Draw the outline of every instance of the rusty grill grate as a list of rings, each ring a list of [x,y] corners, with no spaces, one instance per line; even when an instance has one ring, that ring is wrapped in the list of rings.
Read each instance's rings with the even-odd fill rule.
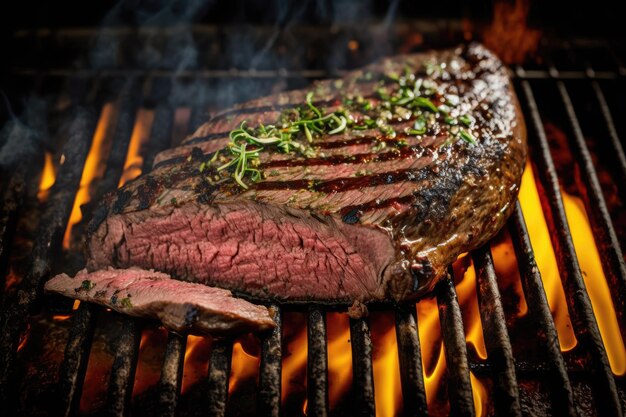
[[[622,332],[625,328],[626,268],[618,239],[579,119],[584,109],[576,108],[570,96],[572,89],[591,88],[598,113],[593,120],[605,131],[606,143],[615,159],[611,166],[616,179],[626,179],[626,160],[604,90],[623,85],[626,70],[616,56],[611,68],[596,68],[578,50],[598,50],[610,54],[609,44],[559,45],[556,55],[564,51],[585,67],[561,70],[559,60],[550,61],[553,45],[543,46],[547,66],[510,68],[527,123],[533,167],[556,256],[580,355],[575,361],[565,359],[559,347],[556,331],[519,202],[508,224],[531,320],[543,352],[536,363],[515,360],[489,245],[471,253],[477,275],[477,295],[488,358],[485,364],[474,364],[468,355],[460,307],[451,276],[437,286],[436,296],[447,365],[447,390],[452,414],[475,415],[469,370],[490,378],[494,412],[498,415],[521,415],[547,411],[551,414],[575,416],[581,411],[576,387],[580,378],[588,378],[597,415],[623,415],[624,381],[613,376],[577,259],[564,208],[559,180],[542,120],[542,109],[534,96],[540,87],[556,88],[563,112],[569,121],[568,143],[576,158],[577,177],[583,189],[582,195],[596,240]],[[28,263],[29,269],[16,293],[7,295],[3,301],[0,342],[0,407],[7,415],[15,411],[14,375],[18,345],[32,309],[40,303],[40,287],[55,265],[102,104],[114,99],[120,106],[106,171],[91,199],[95,201],[118,187],[138,107],[154,107],[155,115],[148,146],[143,153],[145,169],[150,167],[155,154],[177,142],[174,126],[175,105],[166,99],[174,76],[202,83],[226,79],[295,80],[295,84],[330,75],[326,70],[203,70],[174,73],[168,70],[147,71],[110,69],[101,71],[56,69],[51,71],[16,68],[16,77],[33,81],[36,89],[43,89],[50,83],[59,86],[73,101],[58,117],[69,133],[62,152],[64,157],[43,213]],[[72,315],[72,324],[59,375],[54,407],[55,413],[67,416],[77,413],[98,314],[102,309],[83,303]],[[414,304],[379,307],[394,310],[404,415],[426,415],[427,407],[416,308]],[[307,414],[314,416],[329,415],[326,313],[330,308],[312,304],[305,309],[307,317]],[[141,322],[125,318],[115,347],[105,408],[108,415],[120,416],[129,414],[141,334]],[[258,415],[279,416],[281,412],[282,313],[295,307],[275,305],[277,328],[262,339],[256,409]],[[373,346],[368,318],[350,320],[353,372],[353,415],[368,416],[376,415],[372,358]],[[170,332],[153,410],[155,415],[175,416],[180,395],[186,338]],[[24,201],[26,182],[36,167],[20,164],[4,179],[0,223],[0,270],[4,280],[15,220]],[[219,417],[238,405],[227,402],[232,349],[231,339],[214,342],[210,356],[207,383],[208,408],[200,412]],[[534,410],[532,397],[521,381],[526,378],[544,381],[550,392],[550,405]],[[212,103],[196,102],[190,115],[189,132],[199,124]]]

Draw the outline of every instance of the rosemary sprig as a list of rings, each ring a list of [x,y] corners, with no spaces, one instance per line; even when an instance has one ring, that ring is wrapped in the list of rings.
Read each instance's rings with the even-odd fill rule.
[[[248,186],[243,180],[248,176],[253,183],[262,179],[262,172],[258,169],[260,152],[267,148],[273,148],[284,153],[297,152],[308,158],[314,151],[307,145],[313,142],[315,135],[324,134],[334,135],[342,132],[348,127],[348,120],[343,111],[336,111],[325,115],[313,102],[313,93],[309,92],[305,98],[306,109],[295,113],[296,120],[284,121],[282,126],[260,124],[257,128],[248,127],[246,121],[242,122],[239,128],[232,130],[229,134],[230,141],[228,145],[231,155],[231,159],[217,168],[217,171],[231,170],[233,179],[243,188],[247,190]],[[211,161],[201,163],[200,172],[205,171],[210,164],[217,158],[217,153]],[[304,136],[306,143],[297,139]]]

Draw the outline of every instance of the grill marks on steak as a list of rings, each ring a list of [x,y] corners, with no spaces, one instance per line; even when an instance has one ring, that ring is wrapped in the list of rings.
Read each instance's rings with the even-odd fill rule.
[[[73,279],[65,274],[58,275],[46,283],[44,290],[88,302],[93,302],[132,316],[158,319],[169,329],[179,332],[201,334],[222,335],[259,330],[272,329],[275,325],[267,308],[255,305],[241,299],[234,298],[228,290],[174,280],[167,274],[137,268],[109,269],[90,273],[86,270],[80,271]]]
[[[526,152],[524,125],[504,66],[480,44],[454,50],[391,58],[350,74],[340,82],[326,81],[314,84],[315,97],[333,108],[347,95],[371,96],[377,84],[362,81],[366,72],[372,72],[375,80],[387,71],[402,72],[406,65],[418,72],[424,69],[424,62],[445,63],[450,71],[432,76],[445,92],[459,95],[462,106],[476,118],[478,146],[459,141],[450,144],[437,125],[430,136],[388,138],[373,129],[317,138],[313,145],[316,153],[312,158],[262,151],[260,162],[266,178],[243,191],[228,178],[210,184],[199,172],[197,167],[225,145],[224,133],[239,126],[244,117],[250,122],[275,123],[280,109],[303,104],[307,90],[289,92],[244,103],[213,118],[178,148],[161,153],[153,171],[130,183],[104,203],[106,216],[101,215],[92,225],[93,234],[90,240],[91,268],[134,265],[166,271],[179,278],[214,284],[264,299],[349,301],[411,298],[430,290],[458,254],[483,244],[499,230],[511,210],[521,178]],[[397,120],[394,126],[398,132],[413,124],[411,120]],[[393,146],[400,140],[407,140],[407,147]],[[373,148],[381,140],[390,146]]]

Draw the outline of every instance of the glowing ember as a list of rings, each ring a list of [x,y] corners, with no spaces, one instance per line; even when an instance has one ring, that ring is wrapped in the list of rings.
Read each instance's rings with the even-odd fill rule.
[[[131,136],[123,173],[119,183],[118,187],[122,186],[127,182],[137,177],[141,174],[143,162],[142,149],[145,147],[149,140],[151,127],[154,119],[154,111],[144,109],[140,109],[137,114],[135,125]]]
[[[56,169],[53,160],[53,155],[46,151],[45,155],[44,164],[39,185],[38,198],[41,203],[46,200],[48,196],[51,187],[54,185],[56,177]]]
[[[115,116],[116,112],[112,103],[108,103],[103,106],[101,114],[84,167],[80,182],[80,186],[75,198],[74,203],[63,241],[64,248],[69,248],[72,228],[82,220],[81,206],[87,203],[91,200],[90,187],[95,179],[101,177],[104,173],[106,166],[106,162],[112,141],[108,140]]]

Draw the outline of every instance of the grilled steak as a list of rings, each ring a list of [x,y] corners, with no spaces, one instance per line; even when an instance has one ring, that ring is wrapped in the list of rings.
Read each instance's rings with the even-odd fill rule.
[[[220,286],[258,299],[309,300],[338,302],[412,299],[431,290],[457,255],[486,243],[504,224],[516,198],[526,155],[525,128],[505,66],[481,45],[474,44],[454,49],[388,58],[336,80],[318,82],[309,89],[287,92],[244,103],[215,116],[178,147],[159,154],[152,171],[121,188],[98,208],[90,227],[89,268],[140,266],[166,272],[177,278]],[[247,148],[258,150],[242,161]]]
[[[72,278],[65,274],[58,275],[46,283],[45,290],[85,301],[97,303],[132,316],[154,318],[158,319],[171,330],[203,334],[221,335],[254,330],[272,329],[275,325],[267,308],[254,305],[246,301],[232,297],[230,291],[203,285],[172,280],[168,274],[136,268],[128,269],[106,269],[91,273],[84,270]]]

